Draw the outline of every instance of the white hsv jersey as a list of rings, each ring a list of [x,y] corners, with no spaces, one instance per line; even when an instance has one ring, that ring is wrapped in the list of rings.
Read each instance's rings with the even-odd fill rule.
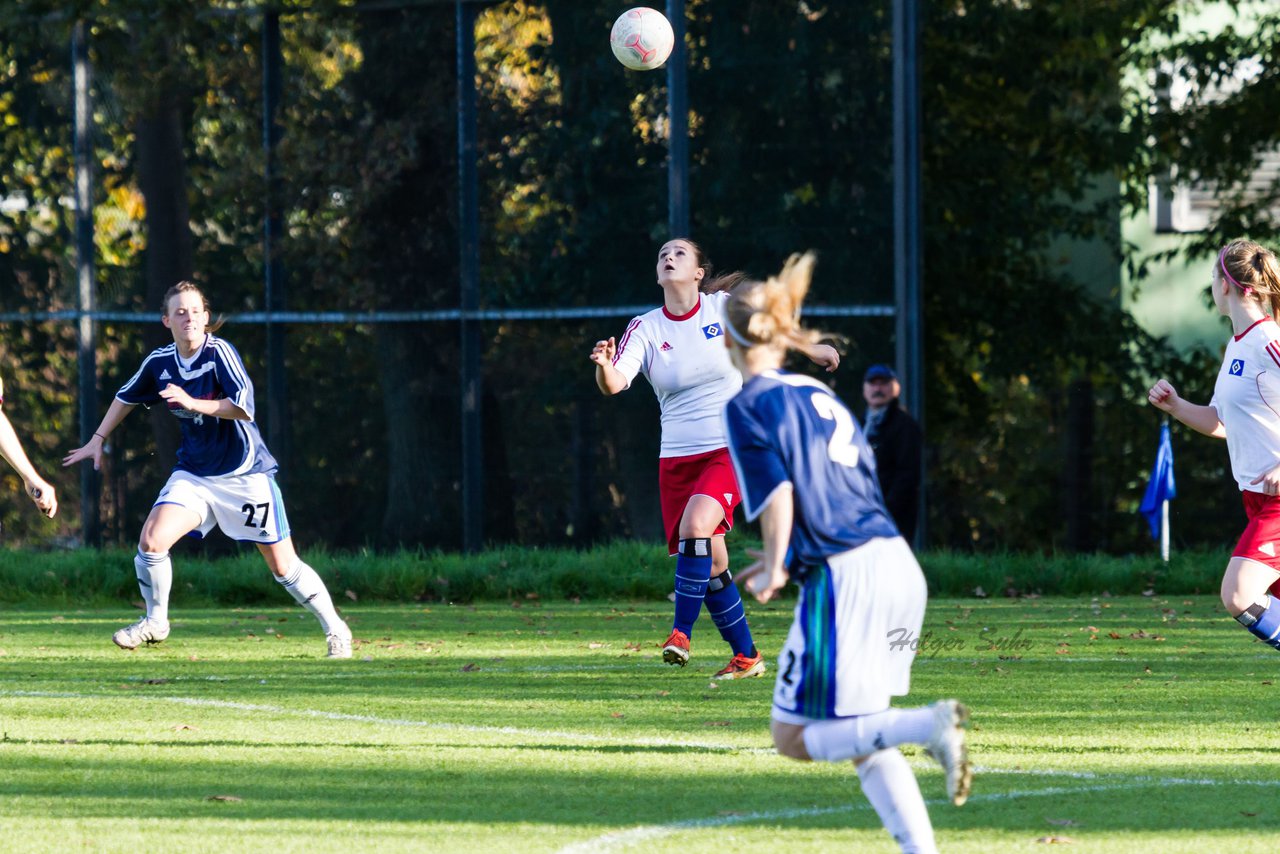
[[[699,294],[699,303],[687,314],[676,317],[661,307],[632,319],[619,342],[612,365],[627,378],[628,387],[638,373],[643,373],[655,391],[661,409],[661,437],[660,458],[687,456],[727,447],[721,414],[725,405],[742,387],[741,374],[732,366],[724,341],[723,312],[729,293]]]
[[[1280,328],[1270,317],[1256,323],[1229,341],[1210,405],[1215,409],[1225,429],[1232,472],[1241,491],[1261,492],[1261,485],[1251,481],[1280,465]]]

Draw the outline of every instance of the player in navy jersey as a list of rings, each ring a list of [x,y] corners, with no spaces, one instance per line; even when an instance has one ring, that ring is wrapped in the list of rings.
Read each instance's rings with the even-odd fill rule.
[[[1222,247],[1213,267],[1211,290],[1216,309],[1230,319],[1233,329],[1209,406],[1195,405],[1182,398],[1166,379],[1159,379],[1149,391],[1149,403],[1202,434],[1226,440],[1232,473],[1242,494],[1247,524],[1233,551],[1221,583],[1220,597],[1228,612],[1250,632],[1274,648],[1280,649],[1280,372],[1280,329],[1275,320],[1280,309],[1280,268],[1275,253],[1252,241],[1236,240]]]
[[[214,335],[221,323],[210,326],[209,304],[196,284],[183,281],[165,293],[163,322],[175,341],[152,352],[119,391],[90,442],[65,456],[64,466],[89,459],[99,469],[106,436],[138,405],[163,404],[179,421],[182,438],[174,471],[156,500],[142,530],[134,565],[147,611],[141,620],[114,633],[113,641],[124,650],[162,641],[169,636],[168,601],[173,577],[169,549],[186,534],[203,537],[216,526],[233,539],[255,544],[275,577],[295,600],[318,618],[327,637],[328,658],[346,658],[351,656],[351,631],[337,613],[327,589],[317,573],[296,555],[282,499],[273,477],[278,465],[267,449],[254,420],[254,389],[236,349],[228,342]]]
[[[737,579],[765,603],[792,578],[802,586],[793,623],[779,659],[772,714],[772,733],[777,751],[796,760],[854,761],[866,795],[903,851],[936,852],[931,823],[915,777],[896,745],[921,743],[945,771],[948,796],[958,806],[968,797],[972,774],[963,737],[969,712],[953,699],[911,709],[890,709],[891,696],[907,694],[915,646],[901,639],[919,639],[927,597],[922,571],[886,509],[875,473],[874,455],[849,410],[823,383],[780,369],[789,349],[808,350],[819,336],[798,326],[799,310],[809,286],[814,256],[792,256],[778,277],[737,287],[725,308],[726,346],[745,383],[722,414],[748,520],[760,517],[764,549],[760,560],[740,572]]]
[[[5,413],[0,410],[0,454],[23,480],[24,490],[43,514],[51,518],[57,514],[57,503],[55,489],[37,473],[26,454],[20,440]],[[4,401],[4,385],[0,381],[0,407]]]
[[[639,372],[646,376],[658,397],[661,413],[659,489],[663,521],[670,554],[676,556],[674,584],[675,608],[672,630],[662,649],[664,662],[684,666],[690,657],[690,637],[704,603],[721,635],[734,651],[732,659],[714,678],[729,679],[763,675],[765,664],[751,636],[739,591],[732,582],[723,534],[732,529],[734,509],[739,502],[739,490],[726,451],[719,411],[742,384],[722,345],[722,311],[731,285],[743,277],[738,272],[711,278],[711,265],[700,247],[688,239],[678,238],[666,242],[659,250],[656,270],[658,283],[664,292],[664,305],[631,320],[620,342],[613,338],[597,341],[590,356],[600,392],[610,396],[626,390]],[[832,347],[814,351],[813,358],[834,369],[840,359]]]

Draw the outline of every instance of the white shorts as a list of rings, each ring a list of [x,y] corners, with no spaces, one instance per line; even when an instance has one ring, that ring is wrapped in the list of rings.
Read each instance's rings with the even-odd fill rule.
[[[217,525],[231,539],[270,545],[289,537],[290,531],[281,494],[272,475],[260,473],[238,476],[201,477],[179,469],[172,473],[153,505],[174,504],[192,511],[201,519],[190,534],[201,539]]]
[[[916,559],[903,537],[874,539],[858,548],[831,557],[825,566],[813,569],[802,587],[793,622],[778,662],[772,714],[777,721],[802,725],[820,720],[874,713],[888,708],[892,696],[908,694],[916,644],[908,641],[919,638],[927,597],[927,585]]]

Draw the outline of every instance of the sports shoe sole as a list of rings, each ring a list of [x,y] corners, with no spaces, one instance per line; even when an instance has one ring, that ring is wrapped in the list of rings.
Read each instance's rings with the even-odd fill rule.
[[[664,647],[663,652],[663,661],[668,664],[673,665],[685,666],[689,659],[689,652],[677,646],[672,645]]]
[[[973,769],[968,756],[967,739],[962,739],[959,751],[954,792],[950,795],[953,806],[963,806],[971,792],[973,776]],[[953,725],[959,730],[967,730],[969,725],[970,712],[965,704],[957,702],[954,707]]]

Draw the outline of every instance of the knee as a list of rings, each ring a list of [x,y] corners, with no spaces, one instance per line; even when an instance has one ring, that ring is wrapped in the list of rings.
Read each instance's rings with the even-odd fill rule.
[[[791,725],[779,725],[776,721],[772,728],[772,734],[776,751],[781,755],[800,761],[812,761],[803,738],[804,727]]]
[[[1234,617],[1238,616],[1246,610],[1250,605],[1255,604],[1255,599],[1244,591],[1230,579],[1224,579],[1220,592],[1220,598],[1223,605],[1230,615]]]

